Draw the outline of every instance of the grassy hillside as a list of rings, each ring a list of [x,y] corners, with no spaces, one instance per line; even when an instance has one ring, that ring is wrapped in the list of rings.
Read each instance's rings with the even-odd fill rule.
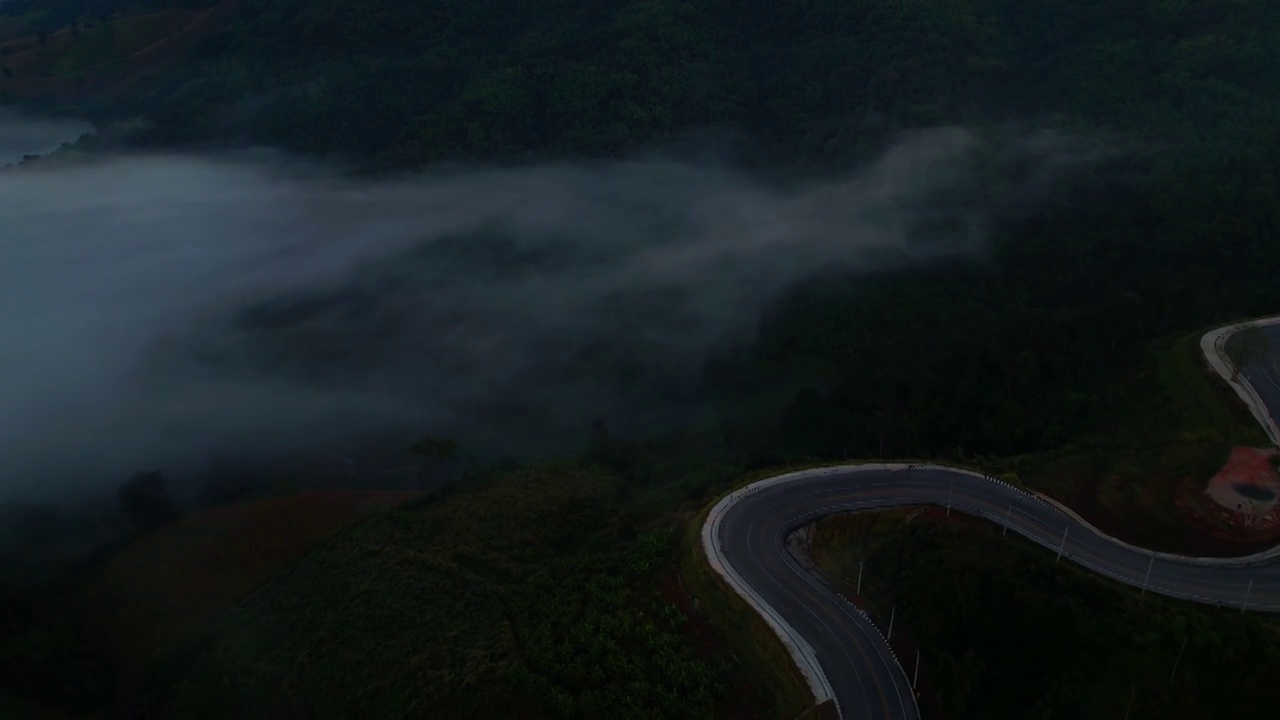
[[[6,42],[20,38],[29,36],[31,33],[31,27],[21,18],[12,16],[0,16],[0,42]]]
[[[204,628],[230,606],[344,526],[409,499],[413,494],[401,492],[329,491],[258,500],[196,513],[138,540],[111,558],[77,601],[94,642],[124,682],[132,682],[146,663]]]
[[[140,672],[153,658],[199,632],[235,602],[345,525],[407,499],[403,492],[340,491],[271,498],[195,513],[153,533],[111,544],[91,555],[43,562],[27,560],[24,574],[0,585],[0,705],[27,708],[13,717],[76,717],[101,715],[115,696],[126,697],[136,688]],[[74,520],[54,516],[45,531],[72,530]],[[5,567],[25,564],[19,559],[5,558]]]
[[[131,8],[131,12],[114,14],[109,17],[83,16],[69,22],[52,26],[38,19],[0,15],[0,95],[37,101],[67,101],[78,98],[118,94],[141,78],[180,61],[205,35],[226,25],[235,7],[235,0],[227,0],[212,7]]]
[[[147,717],[350,717],[498,717],[689,717],[707,714],[728,686],[723,659],[700,660],[685,633],[687,618],[659,592],[657,580],[674,564],[673,526],[668,523],[636,525],[615,502],[616,481],[598,471],[564,464],[506,477],[476,491],[434,498],[370,521],[334,539],[245,599],[192,642],[155,663],[139,705]]]
[[[1056,565],[1052,555],[1021,540],[1001,536],[998,528],[976,521],[915,511],[861,516],[835,516],[819,523],[814,554],[824,572],[853,596],[859,561],[864,563],[863,600],[882,627],[895,606],[894,645],[912,673],[917,648],[921,653],[920,682],[928,718],[1079,717],[1182,718],[1267,717],[1280,702],[1280,687],[1270,679],[1280,672],[1280,625],[1274,619],[1140,595],[1064,563]]]

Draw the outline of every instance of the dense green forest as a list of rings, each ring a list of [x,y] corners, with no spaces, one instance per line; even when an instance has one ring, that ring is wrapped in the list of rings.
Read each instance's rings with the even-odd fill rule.
[[[164,74],[123,108],[115,99],[97,109],[101,114],[140,113],[156,120],[151,142],[203,142],[246,139],[304,152],[353,153],[391,168],[444,159],[621,153],[690,130],[713,128],[743,133],[773,161],[841,165],[873,149],[894,129],[944,123],[985,123],[1058,115],[1069,124],[1120,131],[1143,141],[1274,150],[1279,65],[1272,37],[1280,27],[1280,9],[1262,2],[1117,0],[1113,2],[962,0],[763,2],[652,0],[613,3],[554,0],[535,2],[441,0],[408,5],[390,0],[261,0],[241,2],[234,26],[204,38],[186,65]]]

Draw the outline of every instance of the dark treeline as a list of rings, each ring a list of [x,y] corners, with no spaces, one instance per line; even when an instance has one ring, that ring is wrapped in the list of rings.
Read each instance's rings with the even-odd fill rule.
[[[439,159],[616,154],[693,129],[720,128],[748,134],[754,152],[772,161],[839,166],[872,150],[895,128],[958,122],[972,124],[1057,114],[1070,123],[1118,130],[1144,140],[1181,144],[1272,148],[1280,75],[1272,36],[1280,27],[1280,9],[1264,3],[1119,1],[1113,2],[966,0],[763,2],[652,0],[611,3],[567,0],[398,3],[394,0],[245,0],[233,26],[204,38],[188,63],[137,89],[132,103],[97,107],[98,115],[141,114],[157,121],[145,140],[156,143],[251,141],[303,152],[355,154],[385,169],[412,166]]]

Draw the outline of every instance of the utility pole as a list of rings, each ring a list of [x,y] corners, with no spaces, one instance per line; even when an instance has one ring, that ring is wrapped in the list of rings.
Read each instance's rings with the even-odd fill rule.
[[[863,561],[859,561],[859,570],[858,574],[856,594],[861,597],[861,587],[863,572]]]
[[[1184,639],[1180,647],[1178,655],[1176,656],[1175,663],[1172,670],[1169,683],[1171,689],[1173,684],[1173,683],[1179,663],[1186,645],[1189,635],[1184,635]]]
[[[1242,603],[1241,609],[1241,613],[1245,612],[1247,608],[1247,604],[1251,590],[1253,581],[1251,578],[1248,583],[1244,597]]]
[[[1008,526],[1011,514],[1012,508],[1012,503],[1009,503],[1003,528],[1002,532],[1002,536],[1007,534]]]
[[[892,635],[892,631],[894,622],[894,618],[896,613],[896,604],[891,609],[891,616],[887,634],[886,639],[887,640],[891,639]]]
[[[1155,559],[1155,554],[1152,553],[1143,583],[1142,588],[1141,595],[1144,595],[1147,588],[1149,579]]]
[[[912,683],[912,688],[914,691],[917,687],[918,676],[920,661],[920,657],[921,653],[919,648],[917,652],[917,657],[913,674]]]
[[[949,517],[950,513],[954,484],[954,480],[950,483],[946,509],[946,516]]]
[[[1064,530],[1064,531],[1057,557],[1057,561],[1060,561],[1062,555],[1064,550],[1068,532],[1070,527],[1068,525]]]

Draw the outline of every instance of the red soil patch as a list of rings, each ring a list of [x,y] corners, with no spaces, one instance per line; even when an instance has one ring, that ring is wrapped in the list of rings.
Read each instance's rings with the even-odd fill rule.
[[[1280,503],[1253,501],[1239,492],[1238,488],[1255,488],[1272,492],[1280,491],[1280,479],[1271,463],[1275,450],[1263,448],[1236,447],[1222,468],[1206,484],[1189,479],[1180,485],[1176,494],[1176,501],[1184,516],[1199,529],[1215,537],[1248,546],[1252,549],[1262,549],[1280,541]]]
[[[1121,509],[1111,508],[1100,500],[1104,480],[1095,473],[1068,475],[1056,485],[1071,488],[1066,496],[1054,496],[1105,534],[1139,546],[1154,548],[1164,551],[1203,557],[1230,557],[1257,552],[1270,548],[1280,537],[1277,533],[1252,533],[1220,521],[1207,507],[1214,504],[1204,492],[1205,482],[1202,477],[1173,478],[1156,474],[1143,484],[1141,494],[1145,499]],[[1171,501],[1176,510],[1166,520],[1146,514]]]
[[[1247,524],[1266,523],[1268,513],[1276,504],[1276,492],[1280,487],[1276,472],[1271,463],[1277,451],[1261,448],[1235,447],[1224,466],[1210,480],[1206,491],[1216,502],[1225,507],[1253,517],[1255,521]],[[1245,489],[1260,491],[1266,498],[1260,499],[1241,492]]]
[[[138,671],[151,657],[203,629],[234,603],[269,579],[274,573],[301,558],[324,539],[358,519],[402,503],[417,494],[403,491],[323,491],[255,501],[195,513],[168,527],[139,539],[111,559],[81,599],[86,626],[106,657],[126,677]]]
[[[676,606],[687,617],[686,634],[693,642],[698,657],[704,660],[727,657],[726,648],[704,615],[696,608],[694,598],[689,594],[677,572],[673,571],[662,579],[660,588],[664,599]],[[763,720],[769,716],[762,711],[768,707],[768,701],[756,688],[745,674],[738,672],[731,679],[732,685],[716,710],[715,716],[735,720]]]

